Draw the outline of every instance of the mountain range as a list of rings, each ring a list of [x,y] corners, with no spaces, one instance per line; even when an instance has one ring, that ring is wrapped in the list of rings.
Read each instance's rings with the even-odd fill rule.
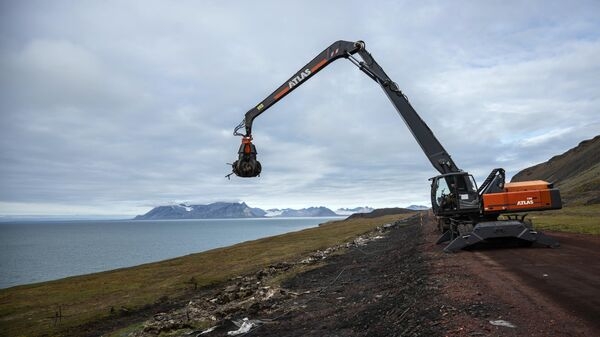
[[[224,202],[217,202],[206,205],[190,205],[182,204],[156,207],[145,214],[136,216],[133,220],[151,220],[174,219],[211,219],[234,218],[252,218],[275,217],[320,217],[339,216],[335,212],[325,207],[313,207],[296,210],[297,209],[271,209],[267,211],[257,208],[253,208],[242,202],[238,203]]]
[[[253,208],[242,202],[238,203],[224,202],[217,202],[206,205],[191,205],[183,204],[163,206],[159,206],[154,208],[145,214],[136,216],[133,220],[153,220],[176,219],[211,219],[234,218],[253,218],[276,217],[322,217],[345,216],[358,213],[371,213],[374,209],[369,206],[353,208],[341,208],[335,211],[323,206],[298,209],[284,208],[286,209],[273,209],[263,210],[259,208]],[[411,205],[410,207],[418,207],[412,209],[427,209],[427,207]]]

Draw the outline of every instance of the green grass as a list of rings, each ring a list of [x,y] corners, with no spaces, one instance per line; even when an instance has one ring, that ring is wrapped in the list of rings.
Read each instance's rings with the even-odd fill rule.
[[[235,276],[251,273],[270,264],[283,261],[295,261],[309,252],[345,242],[378,226],[410,215],[394,215],[371,219],[356,219],[332,222],[319,227],[262,239],[241,243],[236,245],[164,261],[123,269],[0,290],[0,335],[5,336],[62,336],[66,329],[114,315],[111,308],[117,313],[123,308],[135,310],[157,302],[166,297],[173,299],[181,298],[194,290],[194,282],[199,288],[223,282]],[[54,325],[54,317],[60,306],[63,317],[59,324]]]
[[[530,214],[528,218],[532,220],[535,228],[541,230],[549,230],[588,234],[600,235],[600,204],[595,205],[581,206],[567,206],[560,210],[550,211]]]

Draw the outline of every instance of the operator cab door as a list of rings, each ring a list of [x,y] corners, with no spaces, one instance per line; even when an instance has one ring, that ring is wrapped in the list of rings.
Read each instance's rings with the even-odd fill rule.
[[[435,215],[444,215],[461,214],[475,212],[479,212],[480,205],[479,196],[475,182],[472,176],[463,172],[458,173],[452,173],[439,176],[432,178],[431,192],[432,206]]]

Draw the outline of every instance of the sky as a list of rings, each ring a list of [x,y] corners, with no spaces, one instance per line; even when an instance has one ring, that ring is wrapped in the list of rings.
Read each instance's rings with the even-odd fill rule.
[[[379,86],[343,58],[331,64],[255,120],[252,134],[263,169],[260,178],[224,178],[237,156],[240,139],[231,134],[246,113],[335,40],[364,40],[370,53],[398,85],[458,165],[481,182],[494,167],[505,167],[509,178],[523,168],[542,162],[600,133],[600,1],[134,1],[57,1],[0,1],[0,215],[141,215],[155,206],[177,203],[202,204],[219,201],[243,201],[253,207],[272,208],[322,206],[332,207],[400,207],[412,204],[429,205],[429,178],[437,174]]]

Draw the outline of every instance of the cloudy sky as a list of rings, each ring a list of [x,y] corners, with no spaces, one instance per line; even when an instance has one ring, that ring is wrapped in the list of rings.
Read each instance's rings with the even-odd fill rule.
[[[510,177],[521,169],[561,153],[600,133],[600,1],[587,1],[189,1],[1,1],[0,12],[0,214],[142,214],[157,205],[185,202],[244,201],[255,208],[324,206],[332,207],[428,205],[428,178],[437,174],[379,87],[346,60],[338,60],[255,120],[253,132],[264,172],[256,179],[226,178],[241,140],[231,134],[246,112],[273,91],[302,66],[336,40],[364,40],[370,52],[397,83],[458,164],[481,182],[493,167],[505,167]]]

